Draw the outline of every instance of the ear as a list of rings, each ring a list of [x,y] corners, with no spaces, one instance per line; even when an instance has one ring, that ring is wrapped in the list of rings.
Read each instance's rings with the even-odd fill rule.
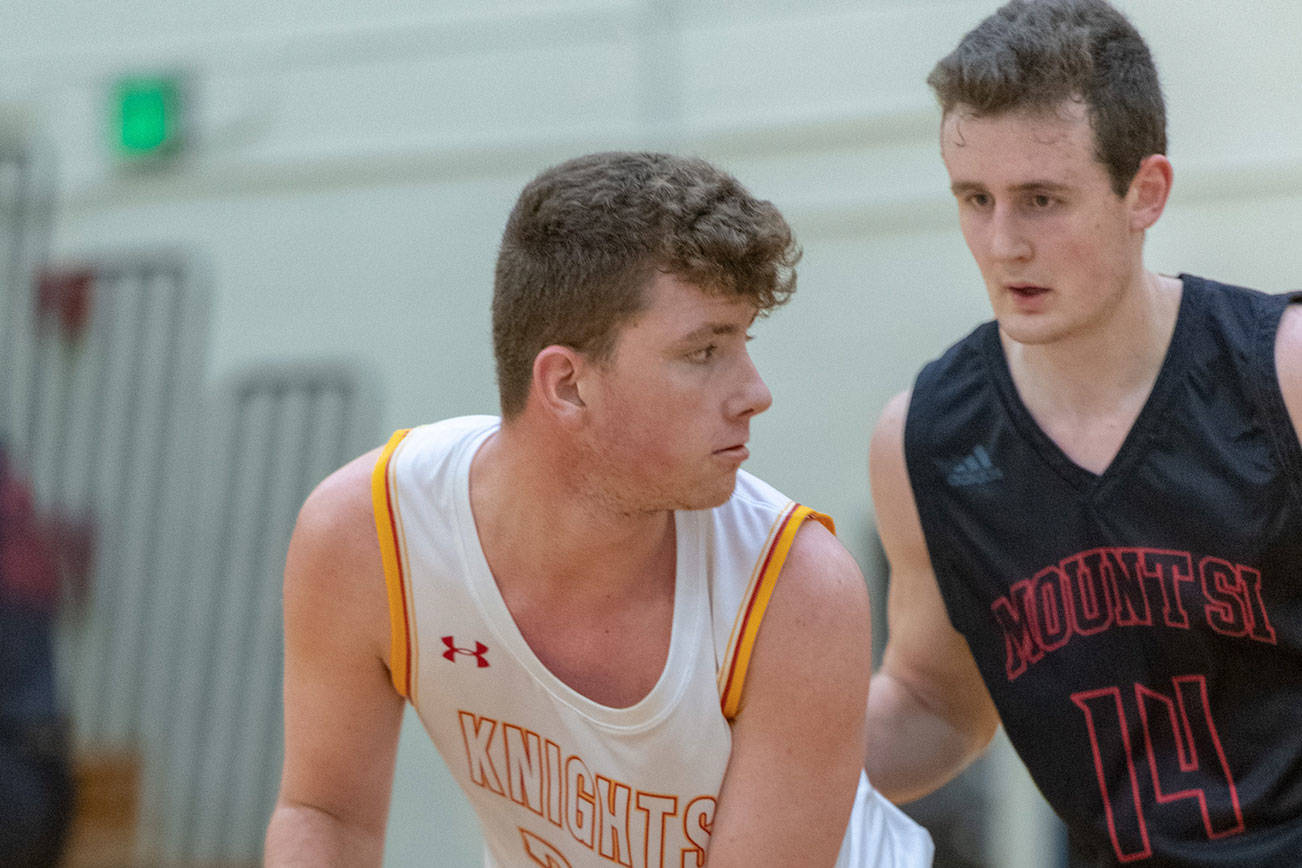
[[[550,345],[539,352],[535,358],[533,367],[532,392],[547,411],[554,416],[569,418],[581,413],[586,407],[582,397],[579,382],[587,363],[583,355],[572,348],[560,345]]]
[[[1127,198],[1131,215],[1131,228],[1135,231],[1144,231],[1155,223],[1163,212],[1172,187],[1173,177],[1172,165],[1167,157],[1161,154],[1151,154],[1143,160],[1131,183]]]

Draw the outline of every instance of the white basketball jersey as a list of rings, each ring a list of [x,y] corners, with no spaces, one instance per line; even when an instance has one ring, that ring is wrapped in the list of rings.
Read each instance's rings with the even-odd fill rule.
[[[759,480],[741,471],[730,501],[716,509],[675,512],[677,567],[670,646],[661,676],[650,692],[634,706],[613,709],[586,698],[555,677],[532,653],[505,606],[480,546],[469,503],[469,469],[478,447],[499,427],[496,416],[461,417],[395,434],[377,462],[373,479],[375,511],[389,592],[394,687],[411,701],[437,748],[475,809],[481,824],[488,866],[672,868],[702,865],[731,746],[729,719],[736,710],[760,621],[796,531],[806,518],[831,521],[794,503]],[[838,866],[931,865],[931,843],[928,834],[873,791],[863,776]]]

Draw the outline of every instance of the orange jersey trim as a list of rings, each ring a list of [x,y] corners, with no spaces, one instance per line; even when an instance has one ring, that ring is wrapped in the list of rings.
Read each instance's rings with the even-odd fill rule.
[[[807,519],[817,520],[835,534],[835,526],[831,518],[794,502],[775,522],[742,602],[719,675],[721,708],[726,719],[732,720],[737,714],[751,657],[761,624],[783,566],[799,529]]]
[[[372,504],[385,578],[389,606],[391,637],[390,670],[393,685],[399,694],[407,698],[411,698],[412,645],[410,611],[407,598],[408,590],[401,556],[402,544],[393,488],[390,461],[395,451],[411,429],[400,429],[394,433],[380,454],[372,473]]]

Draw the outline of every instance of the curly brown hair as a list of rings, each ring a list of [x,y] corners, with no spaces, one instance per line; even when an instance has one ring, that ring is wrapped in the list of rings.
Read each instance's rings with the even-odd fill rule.
[[[1115,193],[1124,196],[1144,157],[1167,150],[1164,101],[1155,65],[1145,42],[1123,14],[1103,0],[1011,0],[965,35],[956,48],[936,65],[926,80],[935,93],[946,116],[958,106],[984,116],[1013,112],[1050,113],[1070,99],[1085,103],[1094,134],[1096,157],[1107,169]]]
[[[548,345],[566,345],[601,362],[612,353],[620,327],[645,307],[644,289],[657,272],[668,272],[708,292],[749,300],[761,315],[784,303],[794,291],[799,251],[787,222],[770,202],[754,198],[736,179],[703,160],[659,153],[611,152],[581,156],[544,171],[524,188],[507,222],[497,261],[492,309],[493,337],[502,415],[508,420],[524,410],[536,355]]]

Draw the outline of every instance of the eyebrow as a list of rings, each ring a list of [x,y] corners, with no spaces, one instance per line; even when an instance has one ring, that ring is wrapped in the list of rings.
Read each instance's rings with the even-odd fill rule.
[[[744,326],[734,323],[707,323],[684,335],[679,339],[680,343],[688,344],[702,340],[709,337],[728,335],[744,332],[749,328],[750,322]]]
[[[1038,192],[1042,191],[1061,193],[1070,191],[1071,185],[1049,181],[1034,180],[1016,185],[1010,188],[1012,193]],[[987,186],[976,182],[959,181],[952,184],[950,188],[952,193],[957,196],[967,193],[980,192],[988,192]]]

